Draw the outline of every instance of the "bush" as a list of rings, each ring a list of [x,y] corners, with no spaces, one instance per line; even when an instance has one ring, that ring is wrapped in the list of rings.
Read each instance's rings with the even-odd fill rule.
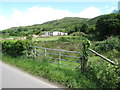
[[[4,41],[2,44],[2,51],[4,54],[8,54],[8,55],[16,57],[16,56],[20,56],[24,54],[27,48],[28,43],[25,41],[18,41],[14,42],[10,41]]]
[[[119,81],[118,77],[119,75],[119,71],[118,71],[116,66],[111,65],[105,61],[104,61],[100,59],[96,60],[94,60],[94,63],[92,60],[91,64],[89,64],[90,69],[89,70],[87,73],[89,73],[88,78],[90,78],[95,81],[97,81],[98,86],[101,88],[118,88],[119,86]]]
[[[120,49],[119,45],[120,47],[120,39],[117,37],[113,37],[115,38],[112,37],[108,38],[108,39],[97,43],[93,46],[94,48],[94,50],[102,52],[100,51],[105,52],[107,52],[111,50],[115,49],[119,51]]]
[[[83,36],[87,37],[88,35],[83,32],[75,32],[69,35],[74,36],[82,36],[85,37]]]
[[[32,40],[33,36],[31,35],[30,35],[25,38],[28,40]]]
[[[96,32],[99,38],[99,40],[102,40],[107,38],[107,37],[120,35],[120,14],[108,14],[110,15],[105,15],[101,16],[99,20],[97,21],[96,26]]]
[[[76,36],[72,37],[62,37],[58,39],[58,41],[67,42],[79,42],[83,40],[84,39],[86,39],[82,36]]]

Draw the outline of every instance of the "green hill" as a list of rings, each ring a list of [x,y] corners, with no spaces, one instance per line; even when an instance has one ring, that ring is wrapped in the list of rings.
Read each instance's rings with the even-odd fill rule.
[[[88,21],[90,19],[85,18],[73,17],[65,17],[65,18],[58,20],[49,21],[42,24],[37,24],[29,26],[26,26],[14,27],[1,31],[4,37],[5,36],[25,36],[31,34],[42,34],[47,31],[58,31],[67,32],[67,29],[70,27],[79,26],[83,25],[81,24],[84,23]]]
[[[72,17],[66,17],[62,19],[50,21],[46,22],[42,24],[37,24],[29,26],[26,26],[14,27],[4,30],[0,32],[1,34],[1,36],[6,37],[13,36],[17,37],[15,36],[27,36],[33,34],[37,34],[41,35],[46,32],[57,31],[66,32],[70,35],[76,36],[77,35],[85,35],[89,37],[95,38],[96,37],[102,36],[103,38],[100,39],[105,39],[107,37],[118,35],[119,35],[120,25],[119,20],[120,22],[120,14],[109,14],[107,15],[103,15],[90,19],[86,18]],[[109,35],[107,35],[108,33],[109,30]],[[107,32],[104,32],[105,31]]]

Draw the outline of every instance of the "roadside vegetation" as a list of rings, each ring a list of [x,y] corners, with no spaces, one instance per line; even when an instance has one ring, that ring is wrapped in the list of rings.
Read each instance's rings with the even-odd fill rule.
[[[14,65],[34,75],[41,76],[45,78],[47,78],[51,81],[62,84],[62,85],[67,86],[70,88],[120,88],[119,84],[120,84],[120,53],[120,14],[110,14],[106,15],[102,15],[92,19],[74,18],[71,17],[53,21],[47,22],[43,24],[23,27],[16,27],[1,31],[2,33],[3,38],[10,37],[23,36],[27,36],[27,40],[6,40],[0,41],[0,42],[2,46],[2,51],[3,53],[2,58],[4,62]],[[112,65],[104,60],[97,56],[92,54],[91,52],[87,52],[88,54],[88,68],[87,72],[82,73],[79,67],[76,69],[60,65],[56,65],[48,62],[50,59],[43,57],[38,60],[38,59],[31,57],[26,57],[26,51],[30,45],[33,46],[43,47],[48,48],[55,49],[59,49],[79,52],[83,54],[83,43],[85,38],[89,39],[91,43],[91,44],[90,48],[94,50],[115,62],[117,66]],[[56,36],[46,37],[34,38],[28,34],[36,34],[41,35],[45,32],[52,31],[57,31],[55,30],[66,32],[70,35],[66,36]],[[29,48],[30,51],[33,48]]]
[[[33,59],[28,59],[24,57],[24,58],[22,57],[16,58],[4,55],[2,59],[3,59],[3,61],[10,64],[20,68],[34,75],[41,76],[45,78],[47,78],[51,81],[57,83],[59,83],[70,88],[118,88],[119,83],[117,77],[117,73],[115,71],[115,67],[108,64],[108,63],[101,61],[103,62],[99,62],[102,60],[94,60],[94,63],[90,65],[89,70],[89,71],[85,73],[81,73],[79,69],[74,69],[63,66],[58,66],[58,65],[47,62],[46,60],[49,60],[46,58],[37,60]]]
[[[26,41],[22,41],[12,42],[12,44],[9,40],[9,44],[8,42],[3,44],[3,58],[2,58],[4,62],[9,63],[18,67],[34,75],[41,76],[48,79],[53,82],[59,83],[63,85],[67,86],[71,88],[118,88],[119,86],[119,78],[118,78],[120,73],[119,72],[120,69],[116,66],[112,65],[100,58],[96,56],[89,52],[88,72],[82,73],[80,68],[78,68],[76,69],[60,65],[56,65],[48,62],[47,61],[51,60],[43,57],[43,58],[36,59],[31,57],[29,58],[27,58],[25,54],[26,50],[26,43],[27,45],[29,44],[24,42]],[[72,50],[71,51],[75,49],[75,47],[71,48],[72,47],[68,47],[70,44],[74,46],[74,45],[78,44],[77,41],[82,41],[82,36],[81,38],[79,37],[64,37],[54,41],[48,41],[46,45],[45,43],[47,42],[39,42],[38,45],[45,45],[45,47],[52,48],[57,48],[60,43],[64,45],[66,41],[69,42],[68,46],[67,45],[61,48],[62,47],[58,47],[62,49]],[[90,47],[96,50],[97,50],[105,56],[109,58],[110,56],[108,52],[108,55],[104,49],[101,49],[101,43],[105,43],[107,41],[112,41],[112,40],[115,42],[114,39],[116,40],[115,47],[114,44],[109,44],[114,46],[114,48],[108,47],[107,51],[111,51],[112,57],[109,59],[111,59],[117,63],[117,64],[120,63],[119,60],[119,51],[116,49],[119,49],[118,45],[120,43],[118,43],[117,39],[113,38],[115,39],[111,38],[113,39],[109,39],[105,41],[95,43]],[[13,48],[13,46],[11,45],[17,45],[15,44],[18,43],[17,48],[14,46],[15,50],[10,53],[11,49],[8,49],[9,48]],[[4,47],[6,43],[9,46],[6,50]],[[81,43],[79,43],[79,47],[79,49],[81,45],[81,47],[80,51],[82,48]],[[112,53],[112,49],[115,52],[117,53]],[[19,51],[18,53],[20,47],[21,51],[21,54]],[[100,43],[100,47],[98,44],[98,43]],[[96,48],[94,46],[97,44]],[[11,55],[11,53],[12,53],[14,54]],[[76,44],[74,43],[75,41],[76,43]],[[22,47],[24,49],[21,49]],[[76,49],[78,52],[77,48]],[[118,44],[116,44],[117,42]],[[46,46],[47,45],[49,46]],[[18,51],[17,50],[18,48]],[[19,56],[16,56],[17,55]],[[49,68],[50,67],[52,68]]]

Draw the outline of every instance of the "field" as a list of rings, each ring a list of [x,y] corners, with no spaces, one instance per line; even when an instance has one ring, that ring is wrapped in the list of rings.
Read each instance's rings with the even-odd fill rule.
[[[80,63],[76,65],[73,63],[63,62],[63,61],[60,63],[65,64],[74,65],[78,67],[77,69],[61,65],[58,64],[58,65],[51,63],[47,62],[49,61],[53,61],[53,60],[46,57],[39,57],[38,59],[33,57],[29,57],[28,59],[24,53],[22,54],[19,52],[17,52],[17,49],[22,48],[24,50],[25,46],[21,47],[20,45],[24,45],[25,44],[23,39],[23,41],[18,41],[18,43],[16,43],[20,46],[16,48],[16,52],[19,53],[20,56],[16,56],[14,57],[15,54],[11,54],[13,55],[12,57],[9,55],[10,53],[3,54],[3,61],[7,63],[9,63],[23,69],[24,70],[30,73],[39,76],[43,76],[41,77],[47,78],[52,81],[67,86],[71,88],[118,88],[119,86],[119,68],[116,66],[110,64],[99,57],[94,55],[90,52],[88,52],[88,67],[87,72],[83,73],[81,71],[80,67],[81,63]],[[82,53],[83,45],[82,47],[83,39],[85,38],[76,36],[62,37],[57,36],[55,37],[36,38],[40,41],[34,41],[35,39],[34,37],[32,41],[30,41],[32,46],[42,47],[54,49],[59,49],[63,50],[76,51]],[[91,48],[97,51],[101,54],[102,54],[108,58],[109,58],[115,62],[115,63],[119,64],[119,40],[116,36],[116,38],[110,38],[106,40],[97,42],[91,41]],[[13,45],[15,44],[14,49],[15,47],[16,45],[14,40],[14,43],[12,40],[12,43],[8,42],[7,44]],[[49,53],[59,53],[50,51]],[[73,59],[67,59],[70,60],[75,60]],[[106,46],[106,42],[107,44],[109,46]],[[112,57],[109,55],[112,54]],[[13,53],[14,53],[14,50],[12,52]],[[9,51],[9,49],[6,50]],[[11,48],[10,50],[10,52],[11,52]],[[65,53],[65,54],[69,55],[66,53]],[[58,63],[60,62],[58,61],[57,61]],[[13,48],[12,46],[10,47]],[[72,55],[74,54],[69,54]]]
[[[49,36],[47,37],[34,37],[33,36],[32,41],[52,41],[57,40],[61,37],[72,37],[70,36]]]

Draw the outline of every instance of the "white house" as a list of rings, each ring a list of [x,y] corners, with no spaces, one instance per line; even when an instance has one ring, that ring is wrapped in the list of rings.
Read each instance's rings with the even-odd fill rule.
[[[53,32],[48,32],[43,35],[45,36],[60,36],[69,35],[67,33],[55,31]]]

